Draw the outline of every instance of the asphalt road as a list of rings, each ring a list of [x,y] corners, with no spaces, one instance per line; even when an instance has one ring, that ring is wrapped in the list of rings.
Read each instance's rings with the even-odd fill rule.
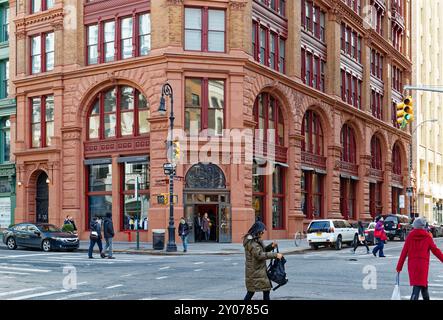
[[[240,254],[229,255],[185,256],[162,256],[117,254],[115,260],[95,258],[91,260],[87,258],[87,253],[77,253],[57,252],[45,253],[33,250],[21,250],[9,251],[5,249],[0,251],[0,299],[25,300],[29,299],[62,300],[74,299],[79,300],[109,299],[150,300],[162,299],[171,300],[189,299],[204,300],[242,299],[245,293],[244,282],[244,256]],[[286,256],[287,261],[286,268],[289,280],[288,284],[271,293],[271,299],[345,299],[383,300],[390,299],[395,282],[395,268],[403,243],[397,241],[386,244],[386,258],[376,258],[371,254],[367,255],[364,248],[359,248],[355,256],[347,246],[341,251],[326,249],[299,254]],[[434,256],[431,260],[430,275],[430,298],[443,300],[443,266]],[[410,291],[406,265],[401,277],[401,293],[404,299],[409,299]],[[443,239],[436,239],[437,245],[443,249]],[[259,294],[253,299],[261,299],[263,295]]]

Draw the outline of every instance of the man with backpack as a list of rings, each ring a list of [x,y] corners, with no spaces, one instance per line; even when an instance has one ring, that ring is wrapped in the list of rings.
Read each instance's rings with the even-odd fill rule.
[[[93,259],[93,250],[96,242],[99,248],[101,258],[105,258],[105,255],[103,251],[102,243],[101,239],[102,239],[100,222],[97,217],[93,217],[90,227],[90,244],[88,252],[88,255],[89,259]]]

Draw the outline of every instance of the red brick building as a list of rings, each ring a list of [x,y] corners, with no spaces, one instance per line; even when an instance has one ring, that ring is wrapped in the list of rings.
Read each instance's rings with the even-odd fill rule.
[[[168,191],[163,170],[169,121],[158,112],[162,85],[169,81],[174,91],[175,126],[192,134],[207,129],[206,139],[225,135],[224,129],[275,129],[275,136],[257,135],[254,141],[264,140],[275,149],[275,159],[266,162],[270,175],[256,175],[263,163],[256,154],[255,163],[209,163],[200,155],[209,145],[202,140],[196,145],[182,146],[191,162],[178,165],[176,174],[184,179],[175,182],[175,193],[179,196],[174,212],[176,224],[183,215],[194,225],[196,212],[207,212],[213,222],[211,239],[222,242],[239,241],[256,218],[260,217],[268,226],[267,238],[289,238],[315,218],[336,217],[367,220],[381,212],[407,213],[398,204],[407,182],[409,134],[395,126],[395,102],[401,99],[402,85],[409,82],[411,72],[409,28],[410,24],[410,0],[302,0],[298,1],[272,0],[100,0],[87,2],[62,0],[29,1],[11,0],[10,5],[18,10],[11,13],[11,71],[17,106],[15,149],[17,168],[17,194],[16,221],[41,221],[61,225],[66,215],[74,216],[83,238],[87,238],[90,218],[112,212],[117,240],[128,240],[138,223],[142,240],[152,240],[152,229],[167,228],[170,208],[157,202],[157,196]],[[134,198],[134,183],[137,176],[142,202]]]

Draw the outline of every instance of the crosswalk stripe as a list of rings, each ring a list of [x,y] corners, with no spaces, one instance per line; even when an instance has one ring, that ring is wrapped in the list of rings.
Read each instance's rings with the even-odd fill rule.
[[[78,298],[91,295],[96,294],[96,292],[81,292],[83,293],[72,294],[55,300],[66,300],[71,299]]]
[[[19,272],[9,271],[0,271],[0,274],[8,274],[23,275],[30,275],[30,273]]]
[[[160,277],[155,278],[158,280],[169,278],[167,276],[164,276]]]
[[[60,293],[64,293],[68,291],[66,290],[60,290],[56,291],[50,291],[34,294],[27,295],[23,296],[16,297],[8,299],[6,300],[24,300],[33,298],[37,297],[41,297],[45,296],[52,295]]]
[[[121,287],[124,285],[120,284],[118,285],[117,285],[106,287],[106,289],[111,289]]]
[[[47,273],[52,271],[50,270],[44,269],[40,269],[24,268],[14,267],[4,266],[0,266],[0,269],[14,270],[17,271],[26,271],[30,272]]]
[[[38,287],[34,288],[22,289],[8,292],[4,292],[0,293],[0,297],[2,297],[12,295],[28,292],[33,291],[45,289],[44,287]]]
[[[443,287],[443,284],[430,284],[427,286],[434,287]]]

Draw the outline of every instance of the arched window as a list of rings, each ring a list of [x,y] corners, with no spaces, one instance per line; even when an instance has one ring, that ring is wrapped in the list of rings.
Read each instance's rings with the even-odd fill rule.
[[[323,156],[324,152],[323,139],[323,133],[321,125],[319,116],[313,111],[309,110],[305,114],[302,124],[301,133],[304,137],[304,139],[302,142],[302,151],[309,153],[318,155]]]
[[[401,165],[402,167],[401,160],[401,154],[399,146],[397,142],[394,146],[392,156],[393,173],[399,175],[403,174],[402,173]]]
[[[381,148],[380,141],[377,136],[373,136],[371,140],[371,153],[372,157],[371,162],[371,168],[375,169],[382,170],[382,163]]]
[[[342,144],[341,160],[345,162],[352,163],[356,163],[356,147],[354,131],[353,130],[349,125],[345,124],[342,129],[341,134],[341,146]]]
[[[254,118],[257,123],[256,129],[261,129],[258,136],[260,140],[265,141],[269,140],[268,139],[267,129],[275,129],[275,144],[277,145],[284,146],[284,125],[283,114],[281,110],[281,104],[277,98],[268,93],[261,93],[257,98],[254,105]]]
[[[141,135],[150,133],[150,126],[148,120],[150,114],[149,105],[144,95],[134,88],[127,86],[118,86],[98,94],[92,106],[88,115],[88,139],[99,139],[99,140]]]

